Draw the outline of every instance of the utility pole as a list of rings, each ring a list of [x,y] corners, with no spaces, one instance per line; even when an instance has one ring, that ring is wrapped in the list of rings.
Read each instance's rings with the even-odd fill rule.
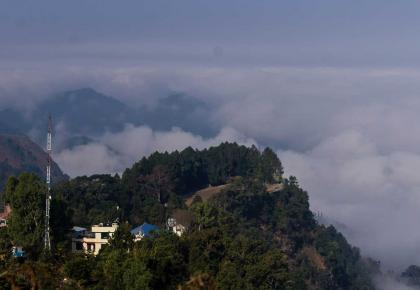
[[[44,249],[48,252],[51,248],[50,233],[50,213],[51,191],[51,174],[52,152],[52,118],[50,114],[48,122],[47,145],[47,150],[48,158],[46,172],[46,183],[47,187],[46,200],[45,219],[44,242]]]

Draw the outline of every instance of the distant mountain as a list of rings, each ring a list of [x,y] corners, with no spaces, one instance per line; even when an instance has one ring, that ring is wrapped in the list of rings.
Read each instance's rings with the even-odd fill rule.
[[[40,103],[34,113],[31,119],[40,120],[45,120],[49,114],[53,114],[55,125],[64,125],[64,129],[73,134],[90,136],[104,133],[106,131],[114,131],[122,129],[124,124],[132,121],[134,116],[133,110],[123,103],[111,97],[101,94],[90,88],[85,88],[56,95]],[[40,122],[37,127],[39,127],[46,122]]]
[[[208,105],[202,101],[193,98],[187,95],[178,93],[174,93],[164,98],[160,99],[157,105],[151,109],[141,108],[138,115],[142,116],[141,121],[156,130],[169,130],[174,127],[178,127],[190,132],[207,137],[214,135],[218,129],[210,126],[210,109]]]
[[[56,149],[70,148],[74,146],[86,143],[93,137],[98,136],[108,131],[114,132],[122,129],[126,123],[133,123],[135,112],[125,104],[111,97],[101,94],[90,88],[86,88],[77,90],[66,92],[51,96],[40,103],[30,112],[23,113],[14,109],[8,108],[0,112],[0,133],[7,134],[23,134],[30,135],[36,143],[41,144],[45,141],[45,137],[47,126],[48,115],[52,115],[54,124],[60,131]]]
[[[190,132],[204,136],[212,136],[217,130],[211,126],[208,106],[203,102],[183,94],[173,94],[159,100],[155,106],[134,108],[127,105],[114,98],[100,93],[90,88],[85,88],[53,95],[37,105],[31,113],[22,113],[14,109],[8,108],[0,112],[0,133],[7,134],[23,134],[30,135],[37,144],[44,143],[48,117],[49,113],[53,116],[54,124],[61,130],[57,139],[61,139],[56,149],[70,148],[74,146],[87,143],[106,132],[114,132],[122,130],[126,124],[141,125],[146,125],[155,130],[169,130],[174,127],[178,127]]]
[[[0,193],[3,189],[9,176],[13,175],[17,175],[23,172],[31,172],[45,178],[45,172],[47,164],[47,154],[36,144],[27,137],[23,135],[14,135],[0,134]],[[54,162],[52,166],[52,178],[57,181],[67,179],[56,163]]]
[[[65,124],[65,129],[74,134],[80,136],[91,136],[99,135],[107,131],[113,132],[121,130],[125,124],[130,123],[136,125],[147,125],[156,130],[169,130],[174,127],[179,127],[185,130],[206,135],[204,131],[210,131],[205,125],[205,120],[209,119],[207,105],[203,102],[183,94],[175,93],[159,100],[155,106],[134,108],[127,105],[112,97],[100,93],[90,88],[85,88],[68,92],[54,96],[46,100],[39,105],[34,115],[36,119],[43,120],[50,112],[53,116],[56,124]]]

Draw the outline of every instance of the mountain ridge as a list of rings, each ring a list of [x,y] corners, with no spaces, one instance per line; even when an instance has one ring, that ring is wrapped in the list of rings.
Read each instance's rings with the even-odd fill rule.
[[[154,106],[131,106],[111,96],[99,92],[92,88],[80,88],[51,95],[40,102],[29,112],[22,112],[13,108],[6,108],[0,111],[0,133],[11,133],[16,132],[29,135],[40,145],[43,141],[48,115],[52,115],[55,127],[60,130],[62,139],[56,150],[66,149],[72,146],[74,136],[84,139],[93,139],[107,132],[115,132],[123,130],[128,123],[137,126],[144,125],[159,131],[171,130],[174,126],[205,137],[213,136],[218,130],[209,125],[210,121],[202,122],[210,119],[208,106],[204,102],[181,93],[173,93],[163,98],[158,99]]]
[[[0,134],[0,193],[6,183],[9,176],[16,175],[26,171],[36,174],[44,179],[46,175],[45,170],[47,164],[47,154],[34,142],[28,136],[17,134]],[[53,160],[52,169],[52,176],[53,180],[58,181],[63,180],[68,178],[61,170],[57,164]]]
[[[124,272],[129,271],[143,289],[191,289],[182,287],[191,279],[203,275],[209,279],[204,285],[216,285],[205,289],[280,289],[301,290],[305,289],[370,290],[374,288],[369,275],[376,267],[370,260],[362,258],[358,249],[350,245],[342,234],[333,227],[318,224],[310,210],[308,194],[299,185],[296,177],[283,178],[283,167],[275,152],[268,148],[260,152],[255,146],[247,147],[228,142],[202,150],[187,148],[181,151],[154,153],[136,162],[120,176],[103,175],[81,176],[59,184],[54,188],[57,199],[63,202],[69,213],[67,225],[88,227],[93,224],[120,219],[127,225],[139,225],[145,222],[156,225],[162,229],[162,233],[150,239],[144,239],[132,246],[116,247],[112,245],[127,245],[125,234],[119,233],[120,239],[111,240],[110,247],[100,252],[89,268],[94,270],[85,276],[86,288],[95,287],[102,289],[129,289],[133,282]],[[180,210],[192,218],[190,226],[180,238],[165,231],[167,219]],[[205,196],[198,194],[187,206],[184,201],[194,192],[203,193],[210,185],[217,190]],[[81,281],[77,273],[69,273],[68,277],[75,285]],[[109,270],[108,263],[118,263],[125,266]],[[93,272],[102,274],[101,278],[97,280]]]

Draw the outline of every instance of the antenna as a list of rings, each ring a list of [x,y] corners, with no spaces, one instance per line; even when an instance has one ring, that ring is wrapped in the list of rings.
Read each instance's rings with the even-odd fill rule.
[[[47,143],[47,152],[48,156],[46,172],[46,182],[47,188],[46,199],[45,220],[44,243],[44,249],[49,251],[51,249],[50,232],[50,224],[49,226],[50,218],[50,213],[51,191],[51,174],[52,152],[52,118],[49,114],[48,124]]]

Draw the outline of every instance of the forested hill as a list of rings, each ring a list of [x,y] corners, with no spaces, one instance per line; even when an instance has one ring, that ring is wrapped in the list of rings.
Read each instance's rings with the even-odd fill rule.
[[[30,172],[44,178],[47,164],[47,155],[41,148],[27,137],[23,135],[12,135],[0,134],[0,191],[1,193],[9,176],[16,176],[23,172]],[[52,170],[52,175],[54,180],[62,180],[66,178],[56,163],[53,163]]]
[[[374,289],[368,274],[376,268],[361,257],[358,249],[349,245],[344,236],[331,226],[327,227],[318,224],[309,208],[308,195],[299,185],[295,177],[284,178],[282,165],[276,154],[269,148],[261,152],[255,147],[249,148],[235,144],[224,143],[219,146],[200,151],[189,148],[171,153],[156,153],[137,162],[121,176],[100,175],[76,178],[54,187],[53,217],[60,222],[53,223],[55,245],[61,245],[60,238],[64,243],[63,227],[68,228],[73,225],[85,226],[118,218],[127,223],[111,242],[111,246],[92,259],[84,259],[68,254],[61,275],[83,289],[200,289]],[[133,244],[127,242],[127,228],[147,222],[165,229],[166,218],[181,210],[189,220],[189,231],[181,237],[161,231],[159,235]],[[188,207],[184,201],[199,189],[217,185],[222,189],[205,201],[197,196]],[[83,275],[76,269],[85,269]],[[208,288],[199,288],[200,283]]]

